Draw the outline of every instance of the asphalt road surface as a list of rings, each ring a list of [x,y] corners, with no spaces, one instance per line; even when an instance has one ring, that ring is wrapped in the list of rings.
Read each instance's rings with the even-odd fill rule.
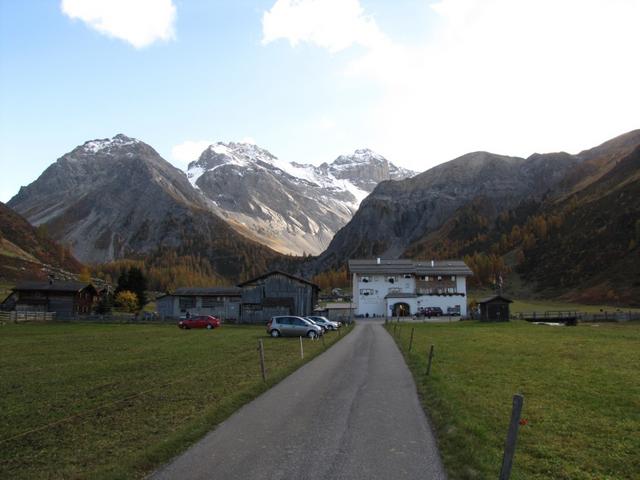
[[[430,425],[419,403],[414,382],[393,340],[380,323],[365,320],[359,322],[351,334],[277,385],[239,410],[187,451],[153,474],[151,479],[237,479],[241,480],[264,479],[274,480],[357,479],[446,479]],[[266,341],[284,341],[279,338]]]

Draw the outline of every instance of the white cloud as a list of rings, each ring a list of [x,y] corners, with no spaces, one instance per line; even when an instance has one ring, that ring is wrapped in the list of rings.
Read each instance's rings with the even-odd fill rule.
[[[293,47],[302,42],[308,42],[335,52],[343,50],[355,44],[371,48],[379,44],[386,42],[386,38],[372,18],[365,15],[359,0],[277,0],[270,10],[264,13],[262,20],[263,28],[263,45],[279,39],[287,39]]]
[[[401,44],[390,39],[382,42],[358,42],[368,47],[343,72],[356,89],[368,83],[380,86],[382,93],[367,113],[369,146],[388,155],[391,160],[421,171],[469,151],[488,150],[497,153],[526,156],[532,153],[562,150],[576,152],[627,131],[638,127],[640,64],[636,60],[640,43],[640,0],[440,0],[432,4],[437,26],[421,44]],[[312,41],[321,44],[307,29],[307,35],[280,34],[291,41]],[[360,8],[356,18],[368,18]],[[334,45],[347,45],[346,40]]]
[[[0,202],[6,203],[14,196],[18,193],[14,187],[10,187],[6,185],[1,185],[0,188]]]
[[[166,41],[171,40],[175,37],[174,26],[176,15],[176,8],[172,0],[61,0],[61,6],[62,12],[71,18],[81,20],[100,33],[123,40],[138,48],[145,47],[157,41]]]
[[[172,147],[171,154],[174,165],[185,170],[190,162],[198,159],[205,149],[211,145],[216,143],[215,141],[205,140],[199,140],[195,141],[191,140],[187,140],[182,143]]]

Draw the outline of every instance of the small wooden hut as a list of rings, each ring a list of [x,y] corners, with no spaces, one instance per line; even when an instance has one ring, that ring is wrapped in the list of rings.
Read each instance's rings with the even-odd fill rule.
[[[480,321],[509,321],[510,316],[509,305],[513,301],[501,295],[496,295],[480,300],[478,303],[480,307]]]

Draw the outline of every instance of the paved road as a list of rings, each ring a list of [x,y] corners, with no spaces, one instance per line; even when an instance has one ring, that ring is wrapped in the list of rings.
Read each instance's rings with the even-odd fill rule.
[[[351,334],[267,392],[242,408],[182,455],[154,474],[152,479],[237,479],[241,480],[314,479],[428,479],[433,480],[446,478],[430,427],[419,403],[414,382],[397,347],[379,322],[365,321],[359,323]]]

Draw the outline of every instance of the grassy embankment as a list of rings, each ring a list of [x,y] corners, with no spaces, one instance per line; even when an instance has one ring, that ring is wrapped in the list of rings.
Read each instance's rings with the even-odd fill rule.
[[[529,422],[520,428],[512,479],[616,480],[637,478],[640,467],[640,352],[640,323],[581,325],[577,327],[546,327],[517,321],[501,324],[462,322],[451,324],[404,324],[396,337],[413,372],[424,405],[435,425],[442,455],[451,479],[481,479],[498,477],[514,392],[524,394],[523,418]],[[435,355],[430,377],[425,376],[428,347],[435,344]],[[412,326],[415,330],[412,353],[407,352]],[[390,333],[394,334],[394,326],[389,324]]]
[[[266,336],[265,327],[227,326],[212,331],[202,330],[181,331],[173,325],[92,325],[82,324],[16,325],[0,326],[0,374],[2,389],[0,400],[0,478],[24,479],[39,478],[140,478],[184,449],[240,407],[301,366],[298,339],[272,339]],[[340,339],[337,333],[327,333],[325,342],[304,340],[306,362]],[[264,338],[268,383],[261,379],[257,346],[257,338]],[[342,327],[342,337],[351,327]]]

